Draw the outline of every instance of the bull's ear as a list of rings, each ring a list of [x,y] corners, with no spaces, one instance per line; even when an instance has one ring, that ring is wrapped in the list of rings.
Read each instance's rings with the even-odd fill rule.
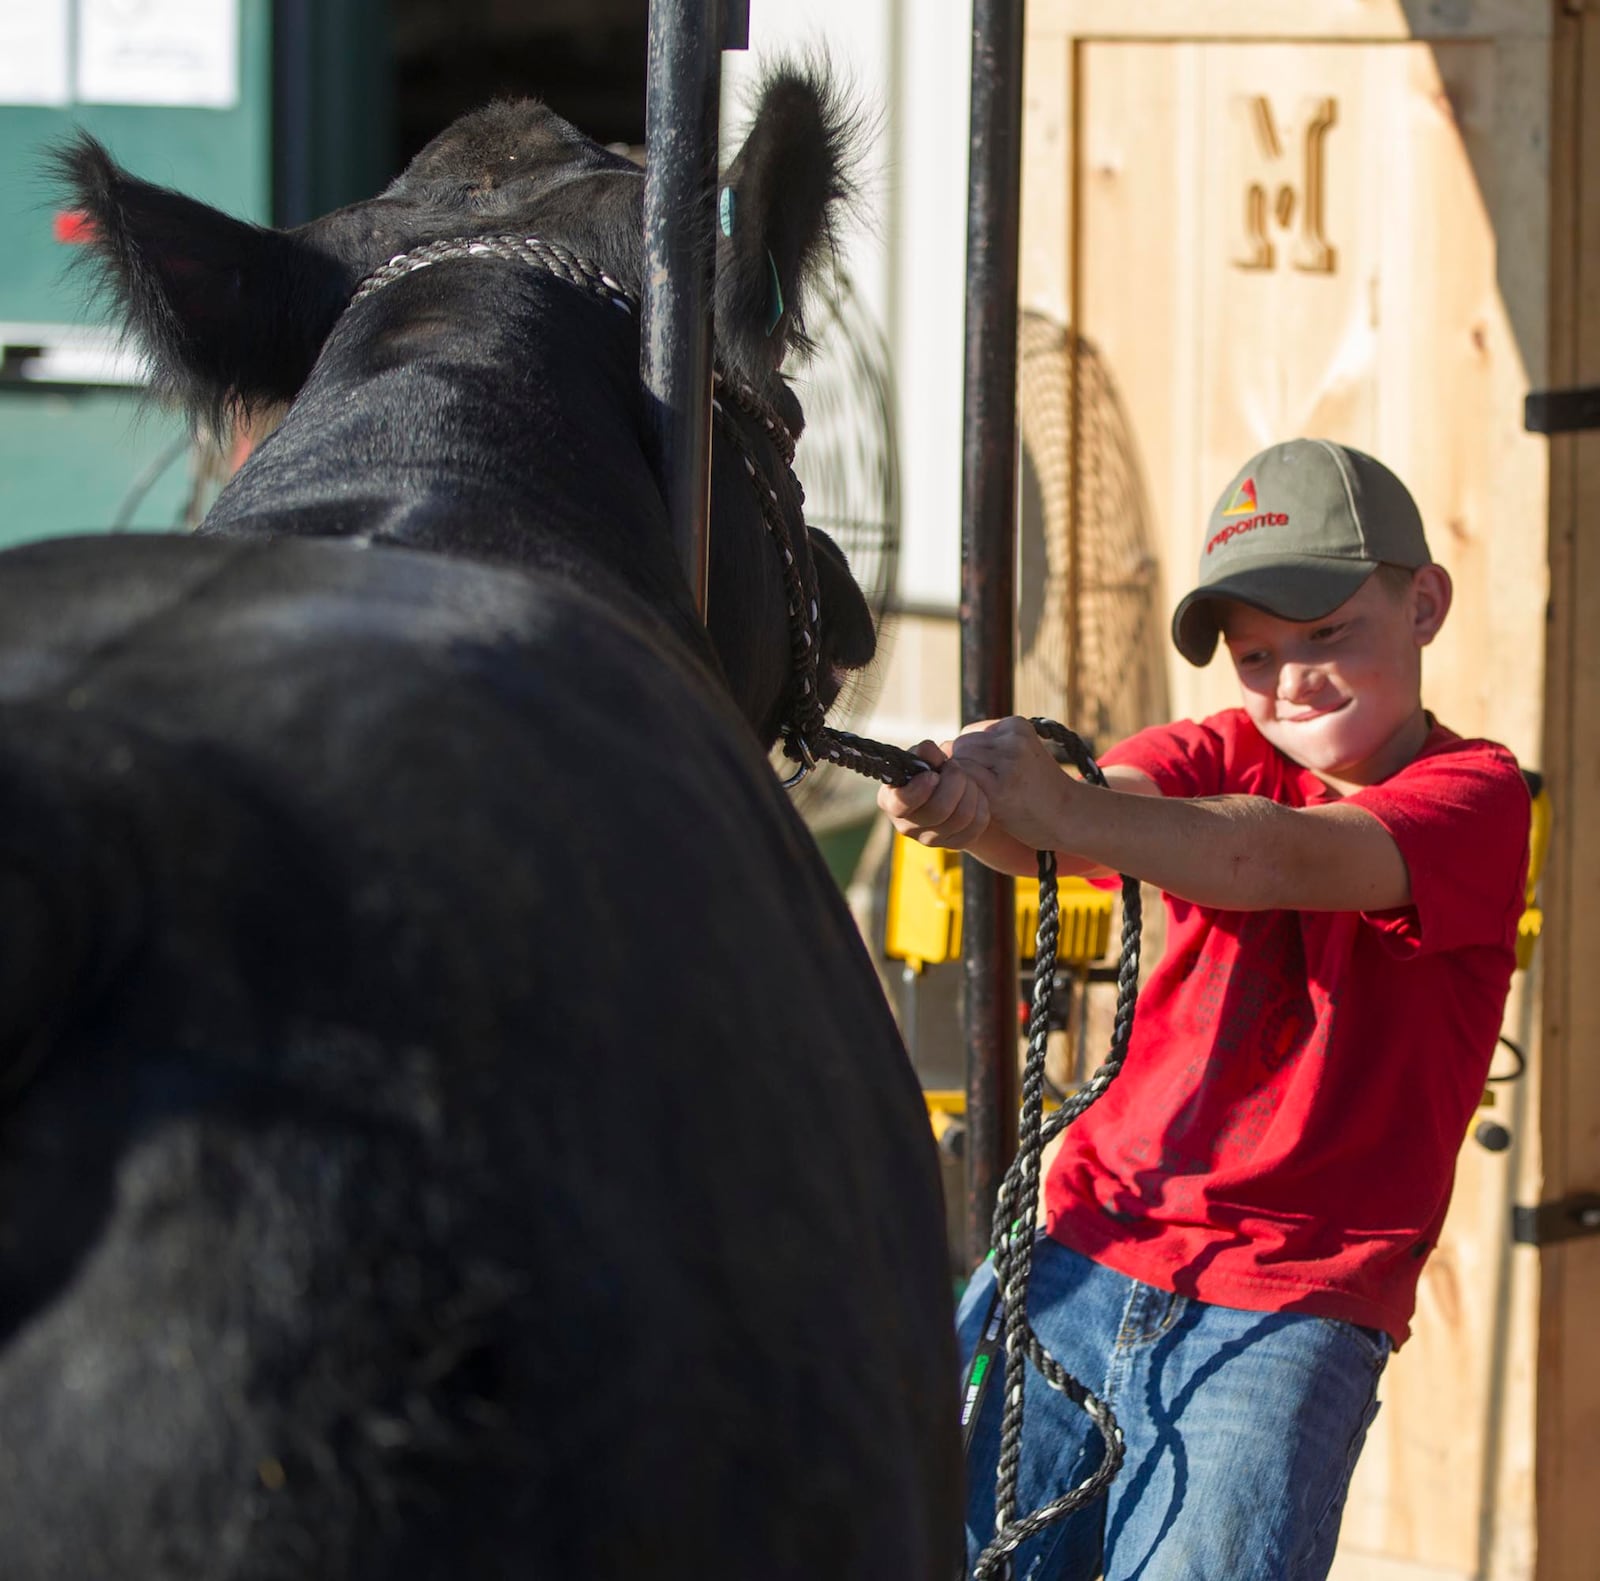
[[[217,425],[225,410],[290,400],[299,390],[348,295],[348,273],[336,260],[315,250],[300,237],[248,224],[180,194],[134,178],[118,166],[99,142],[85,134],[55,152],[56,175],[86,220],[88,258],[121,326],[150,356],[155,390],[185,406],[193,418]]]
[[[858,126],[826,72],[780,67],[763,81],[753,124],[720,189],[716,301],[716,337],[725,362],[747,382],[758,386],[780,365],[789,347],[807,347],[803,319],[806,291],[832,251],[830,211],[853,194],[851,175]]]

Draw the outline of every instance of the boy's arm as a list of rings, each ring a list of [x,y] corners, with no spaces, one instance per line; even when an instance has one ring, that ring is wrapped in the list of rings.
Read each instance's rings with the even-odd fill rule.
[[[1133,874],[1179,898],[1223,910],[1385,910],[1411,902],[1410,875],[1395,840],[1374,816],[1356,807],[1336,804],[1296,810],[1260,797],[1229,795],[1193,799],[1114,795],[1063,774],[1026,720],[1013,719],[972,727],[953,743],[953,757],[980,791],[987,818],[1020,845],[1070,850],[1108,870]]]
[[[901,833],[924,844],[968,851],[991,868],[1018,876],[1037,875],[1037,848],[1028,846],[993,821],[986,796],[972,776],[942,748],[926,740],[914,749],[935,771],[915,776],[903,787],[883,786],[878,793],[878,803]],[[1145,772],[1126,766],[1110,766],[1104,772],[1111,789],[1159,799],[1161,792]],[[1099,876],[1112,871],[1096,861],[1066,850],[1056,851],[1060,875]],[[1060,778],[1066,778],[1051,759],[1051,766]]]

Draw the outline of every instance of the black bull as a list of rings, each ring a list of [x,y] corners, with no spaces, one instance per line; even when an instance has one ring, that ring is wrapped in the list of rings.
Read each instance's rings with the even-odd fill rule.
[[[493,256],[434,263],[349,306],[355,284],[396,253],[443,236],[538,233],[638,291],[640,175],[535,104],[498,105],[446,131],[383,196],[292,232],[261,231],[125,175],[88,139],[62,155],[105,281],[169,390],[198,415],[293,402],[196,537],[57,540],[0,556],[0,1574],[10,1581],[308,1578],[945,1578],[960,1553],[952,1343],[937,1173],[916,1086],[851,919],[762,756],[796,699],[781,571],[738,454],[718,447],[709,644],[690,610],[644,440],[636,319],[598,292]],[[734,235],[719,242],[719,352],[731,375],[799,425],[778,368],[842,182],[842,120],[827,94],[792,73],[772,81],[738,163]],[[798,494],[764,432],[745,436],[817,569],[823,689],[871,655],[871,622],[837,551],[800,527]]]

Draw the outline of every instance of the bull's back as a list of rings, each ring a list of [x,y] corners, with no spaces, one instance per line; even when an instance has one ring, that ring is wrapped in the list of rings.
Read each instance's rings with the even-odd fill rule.
[[[945,1573],[957,1508],[948,1393],[953,1378],[937,1184],[914,1082],[846,911],[736,715],[643,613],[525,578],[342,545],[123,540],[41,546],[0,560],[0,846],[57,972],[0,1013],[5,1059],[32,1074],[0,1124],[0,1492],[0,1556],[6,1576],[919,1576]]]

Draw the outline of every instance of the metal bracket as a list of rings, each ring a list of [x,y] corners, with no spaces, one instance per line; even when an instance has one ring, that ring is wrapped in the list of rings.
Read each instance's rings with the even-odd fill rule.
[[[111,330],[97,326],[47,323],[0,323],[0,386],[137,386],[148,382],[151,373],[141,356],[124,345]]]
[[[1581,1193],[1531,1207],[1516,1205],[1512,1206],[1512,1238],[1515,1243],[1542,1246],[1569,1239],[1600,1235],[1600,1194]]]
[[[1524,399],[1524,426],[1526,431],[1547,434],[1569,433],[1600,428],[1600,384],[1530,392]]]

